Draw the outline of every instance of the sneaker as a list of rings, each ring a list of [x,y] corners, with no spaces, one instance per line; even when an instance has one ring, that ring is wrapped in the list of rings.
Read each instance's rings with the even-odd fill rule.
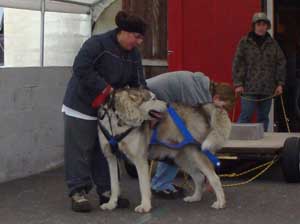
[[[73,211],[78,212],[90,212],[92,209],[91,205],[87,198],[86,197],[86,193],[83,191],[79,192],[77,192],[71,196],[71,207]]]
[[[172,190],[166,189],[167,190],[157,191],[152,189],[152,194],[157,197],[163,199],[169,200],[173,200],[181,198],[185,197],[184,196],[184,188],[174,185],[175,189],[176,190]]]
[[[117,208],[128,208],[130,207],[130,203],[128,199],[120,197],[119,196],[117,203]],[[110,192],[106,192],[101,195],[100,194],[99,201],[99,205],[101,205],[108,202],[110,198]]]

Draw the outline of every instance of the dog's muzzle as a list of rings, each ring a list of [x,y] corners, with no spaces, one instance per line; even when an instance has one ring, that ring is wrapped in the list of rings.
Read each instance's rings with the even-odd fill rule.
[[[161,112],[154,110],[150,110],[149,113],[150,116],[155,119],[160,120],[164,117],[165,113],[166,112]]]

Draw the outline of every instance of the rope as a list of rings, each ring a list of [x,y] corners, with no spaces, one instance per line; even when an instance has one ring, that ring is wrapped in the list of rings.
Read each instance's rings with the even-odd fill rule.
[[[253,168],[240,173],[224,174],[218,176],[221,177],[233,178],[242,176],[254,171],[262,168],[265,167],[264,169],[254,176],[248,180],[243,182],[231,184],[224,184],[221,186],[226,187],[235,187],[244,185],[249,183],[260,177],[263,174],[273,165],[278,161],[278,157],[276,155],[273,160],[270,161]],[[184,174],[184,183],[182,184],[182,188],[183,187],[187,185],[189,188],[193,189],[192,185],[189,182],[188,176],[185,172]]]
[[[281,93],[280,98],[282,108],[285,121],[286,126],[289,133],[291,132],[289,124],[289,119],[288,119],[284,103],[284,100],[282,95]],[[248,101],[257,102],[261,102],[266,100],[271,99],[277,96],[277,94],[276,96],[275,94],[261,99],[254,99],[248,98],[244,96],[240,95],[240,97]],[[235,120],[236,108],[236,102],[233,109],[233,115],[232,119],[233,121]]]
[[[149,173],[150,178],[152,175],[153,170],[154,166],[154,162],[156,161],[152,160],[151,160],[150,164]]]
[[[253,171],[257,170],[266,166],[273,162],[275,160],[270,160],[272,161],[269,161],[265,163],[253,168],[237,174],[238,173],[224,174],[218,176],[223,177],[228,177],[232,178],[235,177],[239,177],[247,174]]]
[[[226,187],[235,187],[244,185],[249,183],[255,180],[267,171],[273,165],[278,161],[278,158],[274,158],[273,160],[263,165],[266,166],[264,169],[254,176],[248,180],[243,182],[231,184],[224,184],[221,186]],[[246,174],[254,170],[257,170],[258,168],[259,167],[255,167],[255,168],[249,170],[236,175],[235,177],[241,176]],[[264,166],[259,166],[260,169],[261,168]]]
[[[247,100],[248,101],[257,102],[261,102],[266,100],[271,99],[277,96],[278,95],[273,94],[275,95],[268,96],[264,98],[260,99],[253,99],[240,95],[241,98]]]
[[[261,102],[266,100],[271,99],[277,96],[278,95],[273,94],[275,95],[268,96],[264,98],[260,99],[253,99],[240,95],[239,96],[244,99],[248,101],[257,102]],[[234,121],[235,120],[236,112],[237,105],[235,102],[233,109],[232,121]]]
[[[287,116],[286,110],[284,104],[283,96],[281,95],[280,94],[281,104],[284,116],[287,129],[289,133],[291,132],[289,124],[289,120]]]

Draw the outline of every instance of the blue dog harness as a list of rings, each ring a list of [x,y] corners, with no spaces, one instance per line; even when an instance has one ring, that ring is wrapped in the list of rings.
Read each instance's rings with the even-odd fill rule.
[[[172,144],[162,140],[159,140],[157,136],[158,134],[158,126],[155,127],[152,134],[150,142],[150,145],[161,145],[174,149],[179,149],[189,144],[191,144],[196,145],[201,151],[201,144],[194,139],[196,138],[194,138],[186,127],[183,120],[181,118],[172,106],[168,106],[167,110],[178,129],[184,137],[183,141],[177,144]],[[220,166],[220,162],[218,158],[208,150],[206,150],[206,149],[202,151],[214,165],[218,167]]]

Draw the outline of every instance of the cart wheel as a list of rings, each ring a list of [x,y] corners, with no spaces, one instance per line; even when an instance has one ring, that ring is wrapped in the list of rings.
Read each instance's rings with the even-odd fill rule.
[[[300,138],[294,137],[293,137],[286,139],[286,140],[284,144],[284,148],[281,159],[281,165],[283,172],[285,178],[287,182],[292,183],[300,182]]]
[[[133,178],[138,178],[137,170],[136,169],[135,165],[134,165],[128,160],[124,160],[125,166],[126,171],[129,176]]]

